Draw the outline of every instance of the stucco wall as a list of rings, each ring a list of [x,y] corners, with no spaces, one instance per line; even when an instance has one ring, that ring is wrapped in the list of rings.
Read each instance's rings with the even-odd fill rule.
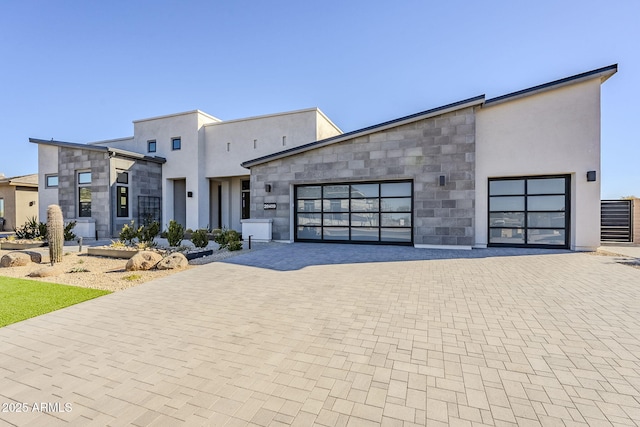
[[[292,185],[322,182],[350,182],[379,180],[414,179],[414,243],[420,245],[448,245],[469,246],[473,244],[474,228],[474,180],[475,118],[473,107],[400,126],[252,167],[251,172],[251,218],[273,218],[273,239],[278,240],[293,240],[291,219],[292,215]],[[277,203],[277,210],[263,210],[263,203]],[[440,174],[446,176],[446,185],[442,187],[438,183]],[[272,192],[265,192],[265,183],[271,184]]]
[[[39,217],[38,206],[38,188],[22,187],[15,187],[15,210],[14,225],[11,229],[17,226],[21,226],[28,220],[35,217],[38,221],[46,221],[46,215],[43,217]]]
[[[46,211],[48,206],[52,204],[58,204],[58,188],[46,188],[46,175],[54,174],[58,174],[58,156],[59,148],[56,146],[49,146],[42,144],[38,144],[38,210],[39,218],[46,218]]]
[[[15,214],[15,187],[8,185],[0,185],[0,199],[3,199],[4,203],[4,214],[3,218],[5,219],[4,230],[8,231],[12,231],[16,227]]]
[[[293,112],[222,122],[205,126],[205,134],[207,143],[205,176],[210,177],[222,177],[246,175],[247,170],[240,165],[243,162],[290,148],[316,141],[319,134],[333,136],[339,132],[334,128],[332,133],[331,128],[326,121],[320,118],[317,109],[311,109]],[[283,146],[283,137],[287,138]]]
[[[599,246],[600,230],[600,79],[594,79],[491,106],[486,106],[478,111],[476,126],[476,215],[477,223],[475,244],[481,248],[487,245],[488,178],[534,175],[571,174],[571,206],[570,247],[575,250],[592,250]],[[597,181],[586,182],[586,173],[591,170],[597,171]]]

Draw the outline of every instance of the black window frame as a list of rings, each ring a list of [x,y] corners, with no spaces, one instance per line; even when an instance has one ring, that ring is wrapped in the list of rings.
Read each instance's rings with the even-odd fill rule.
[[[171,139],[171,145],[172,151],[176,151],[181,150],[181,137],[175,137]],[[177,145],[176,143],[177,141]]]
[[[59,178],[58,174],[48,174],[46,175],[45,176],[45,188],[58,188],[59,186]],[[54,185],[50,184],[49,179],[51,178],[55,178],[56,180],[56,184]]]
[[[117,185],[116,188],[116,216],[119,218],[128,218],[130,210],[129,208],[130,204],[129,189],[128,185]],[[123,197],[124,195],[124,203],[122,203]],[[124,194],[121,194],[123,190],[124,190]]]
[[[155,153],[157,150],[157,141],[155,140],[151,140],[147,141],[147,151],[150,153]]]
[[[384,245],[413,246],[414,242],[415,221],[414,214],[414,180],[403,180],[362,181],[352,182],[329,182],[300,184],[294,186],[294,226],[293,231],[294,241],[305,242]],[[320,222],[318,226],[320,233],[320,239],[307,239],[298,237],[298,200],[320,201],[320,210],[312,213],[320,214]],[[329,228],[333,226],[325,225],[325,214],[334,215],[343,214],[348,217],[348,225],[339,225],[334,227],[348,229],[348,238],[344,240],[340,239],[329,239],[325,238],[324,228]],[[382,184],[398,184],[405,183],[410,184],[409,195],[391,196],[382,196]],[[394,226],[382,224],[382,214],[409,214],[411,226]],[[399,211],[383,211],[382,199],[406,199],[410,198],[410,209]],[[395,241],[383,240],[382,233],[383,229],[409,229],[410,241]],[[358,214],[369,213],[378,215],[377,226],[352,226],[352,217],[353,213]],[[373,184],[378,185],[378,192],[376,197],[353,197],[352,186],[366,185]],[[357,229],[373,229],[378,228],[377,240],[352,240],[352,230]],[[368,200],[377,198],[377,211],[354,211],[352,200]],[[334,198],[325,196],[324,186],[348,186],[348,197]],[[320,187],[320,198],[308,199],[298,199],[299,189],[304,187]],[[325,201],[336,201],[348,200],[348,207],[346,211],[324,211]]]
[[[93,176],[91,170],[82,170],[76,172],[77,179],[78,201],[78,218],[92,218],[92,198],[93,193],[92,188]],[[82,202],[82,193],[84,189],[88,189],[90,198],[88,202]],[[81,176],[89,173],[89,182],[81,182]]]
[[[555,174],[553,175],[538,175],[526,176],[498,177],[488,178],[487,185],[487,245],[490,247],[507,247],[530,248],[557,249],[569,249],[571,240],[571,174]],[[529,226],[529,214],[534,213],[542,213],[555,212],[551,210],[529,210],[529,198],[533,196],[564,196],[564,227],[557,227]],[[529,232],[532,230],[557,230],[564,229],[565,242],[561,245],[555,244],[541,244],[529,243]],[[543,179],[564,179],[564,193],[529,193],[529,180],[540,180]],[[491,242],[491,231],[498,229],[514,229],[521,228],[524,234],[523,237],[524,243],[505,243]],[[518,180],[524,180],[524,188],[522,193],[515,194],[491,195],[491,182],[502,181],[515,181]],[[491,214],[498,212],[523,214],[523,224],[520,228],[515,226],[509,227],[491,225]],[[524,204],[523,210],[513,210],[503,211],[491,210],[491,197],[497,198],[506,197],[522,197]]]

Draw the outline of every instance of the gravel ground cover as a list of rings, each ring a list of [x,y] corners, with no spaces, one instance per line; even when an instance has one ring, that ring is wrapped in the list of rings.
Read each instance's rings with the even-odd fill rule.
[[[86,255],[86,248],[80,253],[65,248],[67,251],[60,266],[64,272],[60,275],[41,278],[34,278],[27,276],[33,272],[49,265],[48,248],[40,248],[36,250],[42,254],[42,264],[31,263],[25,266],[17,267],[0,268],[0,276],[23,278],[103,290],[117,291],[129,288],[154,279],[171,275],[184,270],[168,270],[126,271],[125,267],[127,260],[92,256]],[[191,260],[188,268],[197,268],[197,266],[248,253],[257,250],[264,249],[278,243],[254,243],[251,250],[247,249],[232,252],[225,250],[214,250],[213,255]],[[0,258],[7,253],[12,252],[8,250],[0,250]]]

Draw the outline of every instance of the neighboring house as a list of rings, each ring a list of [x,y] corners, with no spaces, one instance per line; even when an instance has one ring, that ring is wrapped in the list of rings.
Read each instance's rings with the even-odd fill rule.
[[[23,225],[30,219],[34,217],[38,218],[38,174],[32,174],[30,175],[20,176],[8,178],[0,174],[0,216],[4,221],[4,231],[13,231],[14,229]]]
[[[617,64],[491,99],[480,96],[250,160],[242,164],[251,170],[251,219],[272,220],[273,239],[285,241],[373,243],[413,245],[417,247],[464,248],[496,246],[567,248],[574,250],[594,250],[600,245],[600,88],[602,83],[617,72]]]
[[[151,220],[158,220],[164,229],[172,218],[190,229],[226,227],[241,230],[241,219],[249,217],[249,173],[241,165],[242,161],[340,134],[340,130],[317,108],[227,121],[222,121],[201,111],[193,111],[134,121],[134,133],[133,137],[83,144],[35,139],[29,141],[38,144],[41,216],[49,203],[59,203],[66,219],[79,221],[74,232],[85,237],[109,237],[117,235],[123,225],[134,219],[138,224]]]

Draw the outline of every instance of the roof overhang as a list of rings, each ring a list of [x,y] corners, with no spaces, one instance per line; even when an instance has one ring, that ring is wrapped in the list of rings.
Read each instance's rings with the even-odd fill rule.
[[[139,160],[143,160],[162,164],[166,162],[166,158],[155,156],[148,156],[138,153],[105,146],[100,146],[76,143],[66,142],[53,140],[45,140],[33,138],[29,138],[29,142],[43,145],[47,145],[73,149],[79,149],[91,151],[104,152],[110,155],[124,157]]]
[[[609,66],[590,71],[536,86],[486,100],[485,106],[494,106],[506,102],[529,96],[548,91],[594,79],[600,79],[601,84],[617,72],[617,63]]]

